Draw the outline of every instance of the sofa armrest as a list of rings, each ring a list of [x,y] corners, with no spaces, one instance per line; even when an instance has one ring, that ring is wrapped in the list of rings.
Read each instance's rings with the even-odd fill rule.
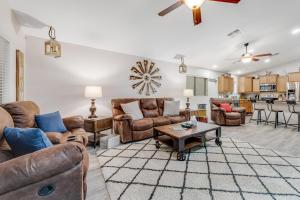
[[[67,129],[70,131],[74,129],[80,128],[84,128],[84,118],[82,116],[78,115],[79,116],[75,116],[64,118],[63,121]]]
[[[226,112],[224,108],[217,107],[219,108],[214,108],[210,109],[213,111],[217,111],[225,113]]]
[[[113,117],[113,120],[117,121],[121,121],[128,120],[132,121],[132,117],[129,115],[124,114],[122,115],[118,115]]]
[[[232,112],[236,112],[243,113],[247,110],[243,107],[232,107]]]
[[[75,142],[72,142],[64,144],[58,145],[48,148],[29,154],[10,160],[1,164],[0,167],[0,196],[4,194],[41,181],[48,178],[55,176],[72,169],[81,164],[86,168],[87,168],[88,164],[88,155],[83,145]],[[83,171],[87,170],[85,168]]]

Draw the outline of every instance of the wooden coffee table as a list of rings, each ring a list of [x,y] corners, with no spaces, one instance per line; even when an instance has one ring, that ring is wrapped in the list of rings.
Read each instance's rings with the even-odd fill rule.
[[[178,151],[177,155],[177,159],[183,162],[186,158],[184,151],[192,148],[201,145],[205,146],[207,140],[215,139],[215,143],[219,146],[223,145],[220,139],[221,135],[221,127],[217,125],[199,122],[198,121],[197,126],[189,129],[180,130],[176,130],[181,127],[181,123],[179,124],[175,124],[156,127],[155,126],[153,136],[156,141],[156,148],[159,149],[160,147],[160,142],[172,147],[177,151]],[[206,138],[206,133],[210,132],[215,130],[216,136],[212,138]]]

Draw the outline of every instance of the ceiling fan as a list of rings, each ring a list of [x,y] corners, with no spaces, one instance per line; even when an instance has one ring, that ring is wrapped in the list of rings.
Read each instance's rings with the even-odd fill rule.
[[[192,9],[193,15],[194,24],[195,26],[201,23],[202,22],[201,13],[201,8],[202,4],[207,0],[177,0],[177,2],[165,9],[158,14],[160,16],[164,16],[172,11],[185,4],[191,9]],[[208,0],[211,1],[221,2],[230,3],[234,3],[236,4],[240,2],[240,0]]]
[[[245,43],[244,46],[246,51],[245,52],[237,61],[233,62],[234,64],[239,62],[248,63],[252,62],[253,61],[255,62],[260,61],[260,58],[265,57],[270,57],[278,55],[279,53],[272,54],[272,53],[257,54],[257,55],[250,53],[248,50],[249,43]]]

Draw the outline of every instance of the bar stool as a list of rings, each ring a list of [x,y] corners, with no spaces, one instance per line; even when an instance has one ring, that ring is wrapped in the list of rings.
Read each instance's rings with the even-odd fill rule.
[[[266,108],[257,108],[256,105],[257,102],[256,99],[252,98],[249,100],[251,100],[253,107],[253,112],[250,119],[249,123],[251,123],[251,121],[256,121],[257,125],[262,122],[267,122],[267,116],[265,109]],[[264,112],[265,118],[266,120],[262,120],[262,117],[261,119],[262,115],[261,116],[262,112]],[[253,119],[253,118],[255,111],[257,111],[257,115],[256,119]]]
[[[286,128],[287,124],[285,116],[284,111],[285,110],[278,109],[274,109],[273,107],[274,103],[274,99],[266,99],[267,109],[268,107],[269,112],[270,112],[268,116],[266,124],[270,123],[274,123],[275,124],[275,128],[276,128],[280,125],[285,125]],[[279,113],[282,113],[283,115],[284,121],[286,122],[282,123],[284,122],[279,122]],[[272,113],[275,113],[275,121],[269,121],[269,119]]]
[[[298,128],[298,132],[300,132],[300,111],[295,111],[295,107],[297,104],[295,100],[288,100],[285,102],[287,102],[289,113],[290,111],[290,115],[287,122],[287,126],[291,126],[296,127]],[[298,124],[289,124],[289,122],[293,114],[297,114],[298,118]]]

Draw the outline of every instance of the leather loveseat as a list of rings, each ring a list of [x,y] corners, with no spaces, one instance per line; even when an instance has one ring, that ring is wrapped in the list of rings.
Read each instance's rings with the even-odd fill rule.
[[[245,108],[241,107],[234,107],[232,104],[232,100],[230,99],[216,98],[212,98],[210,99],[211,115],[211,120],[215,122],[215,123],[219,125],[230,126],[238,126],[242,124],[245,124],[245,118],[246,114],[245,112]],[[232,106],[232,110],[231,112],[227,112],[224,110],[226,109],[220,108],[220,104],[227,103],[231,105]]]
[[[167,125],[172,124],[183,122],[188,120],[188,111],[181,111],[179,115],[175,116],[163,116],[164,106],[164,100],[172,101],[175,99],[171,98],[149,98],[135,99],[114,99],[111,101],[112,105],[113,120],[114,128],[114,132],[120,135],[122,144],[123,143],[141,140],[148,138],[153,137],[153,128],[159,126]],[[121,104],[129,103],[134,101],[138,101],[140,106],[141,111],[145,119],[137,120],[132,120],[132,118],[124,113],[121,107]]]
[[[0,195],[1,200],[25,199],[46,200],[55,200],[59,199],[70,200],[81,200],[85,199],[87,187],[86,184],[86,177],[89,163],[88,154],[84,145],[84,139],[78,140],[78,142],[66,142],[63,135],[59,140],[55,137],[56,143],[63,143],[27,155],[16,157],[11,151],[3,136],[3,129],[6,127],[34,127],[34,114],[38,113],[38,106],[32,102],[20,102],[18,103],[13,103],[0,106]],[[65,121],[66,127],[71,130],[68,134],[75,133],[80,129],[81,125],[75,123],[80,117],[76,117],[73,119],[68,117]],[[5,107],[11,114],[4,109]]]

